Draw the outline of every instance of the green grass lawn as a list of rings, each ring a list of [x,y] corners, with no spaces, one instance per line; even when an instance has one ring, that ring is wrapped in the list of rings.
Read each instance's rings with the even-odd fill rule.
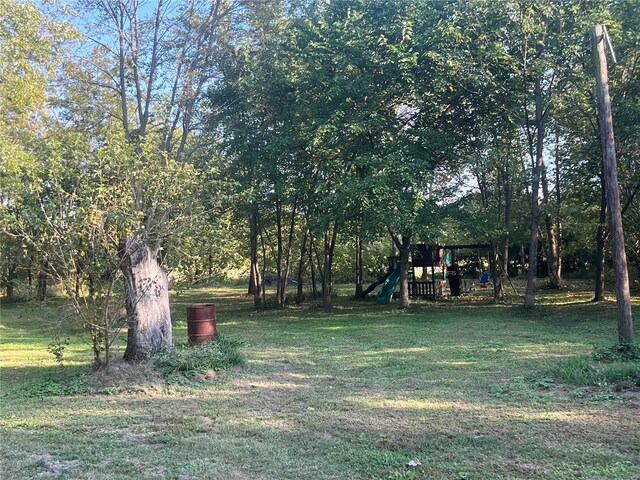
[[[281,310],[256,311],[241,288],[203,288],[174,296],[175,342],[186,342],[185,305],[210,300],[217,304],[219,331],[226,336],[245,341],[246,366],[223,371],[213,380],[159,383],[150,378],[131,388],[105,388],[99,393],[86,393],[91,380],[89,344],[79,333],[69,332],[70,344],[65,351],[65,367],[56,366],[53,356],[46,351],[59,316],[56,300],[45,307],[19,303],[1,306],[1,478],[129,479],[140,478],[201,479],[341,479],[382,478],[468,479],[519,478],[572,479],[640,479],[640,395],[637,390],[614,391],[605,387],[571,387],[551,382],[544,375],[566,357],[589,354],[594,345],[611,344],[616,339],[615,303],[590,304],[588,292],[541,292],[542,305],[528,312],[516,305],[489,305],[479,301],[417,302],[410,311],[339,297],[331,315],[309,305]],[[412,459],[422,463],[416,469],[405,466]]]

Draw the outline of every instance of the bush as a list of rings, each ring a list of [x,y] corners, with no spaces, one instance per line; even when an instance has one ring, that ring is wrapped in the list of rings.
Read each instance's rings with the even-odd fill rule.
[[[187,346],[173,349],[158,353],[155,357],[155,365],[166,375],[178,372],[188,374],[200,373],[212,370],[218,370],[238,365],[243,365],[245,362],[245,357],[239,348],[244,344],[237,340],[228,339],[219,335],[213,342],[206,344],[191,347]]]

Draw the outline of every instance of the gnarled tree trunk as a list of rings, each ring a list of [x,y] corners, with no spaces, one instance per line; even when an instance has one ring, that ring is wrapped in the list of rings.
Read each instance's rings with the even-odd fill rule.
[[[168,288],[168,277],[159,264],[157,258],[157,251],[152,250],[142,239],[136,236],[128,239],[121,244],[120,254],[121,258],[121,269],[124,275],[125,302],[128,321],[128,339],[124,359],[129,361],[133,361],[143,358],[155,350],[167,347],[172,345],[172,330],[170,312]]]

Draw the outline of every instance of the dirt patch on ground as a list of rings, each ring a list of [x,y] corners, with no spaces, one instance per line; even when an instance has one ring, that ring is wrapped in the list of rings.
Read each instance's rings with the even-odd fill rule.
[[[120,360],[115,361],[111,361],[109,365],[94,372],[91,377],[91,385],[96,392],[101,392],[112,393],[125,391],[150,394],[162,392],[166,385],[164,378],[154,365],[150,362],[141,362],[133,364]]]
[[[32,457],[38,467],[44,470],[37,474],[38,477],[54,477],[58,476],[62,473],[79,467],[81,463],[78,460],[62,461],[55,460],[50,454],[44,454],[40,455],[36,455]]]

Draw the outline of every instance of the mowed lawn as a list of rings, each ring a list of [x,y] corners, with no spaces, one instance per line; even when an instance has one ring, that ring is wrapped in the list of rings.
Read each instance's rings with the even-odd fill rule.
[[[3,305],[1,336],[2,384],[1,438],[2,478],[121,479],[153,478],[182,479],[356,479],[379,478],[472,479],[514,478],[577,479],[640,479],[640,394],[636,391],[617,392],[603,387],[570,387],[552,383],[545,372],[566,357],[589,354],[594,345],[611,344],[616,340],[615,303],[590,304],[588,293],[542,292],[543,305],[527,312],[517,305],[498,306],[464,301],[415,304],[407,313],[395,306],[353,301],[344,292],[330,315],[309,305],[281,310],[256,311],[241,288],[213,288],[190,291],[174,298],[175,342],[186,341],[185,305],[210,300],[217,304],[219,332],[228,337],[245,341],[246,366],[221,372],[216,378],[164,383],[142,377],[135,386],[102,388],[101,393],[87,393],[86,385],[91,383],[89,343],[77,333],[70,333],[71,343],[65,350],[66,365],[60,368],[46,350],[59,314],[54,303],[45,308],[28,304]],[[415,468],[406,465],[414,459],[421,463]],[[636,299],[636,324],[640,322]]]

